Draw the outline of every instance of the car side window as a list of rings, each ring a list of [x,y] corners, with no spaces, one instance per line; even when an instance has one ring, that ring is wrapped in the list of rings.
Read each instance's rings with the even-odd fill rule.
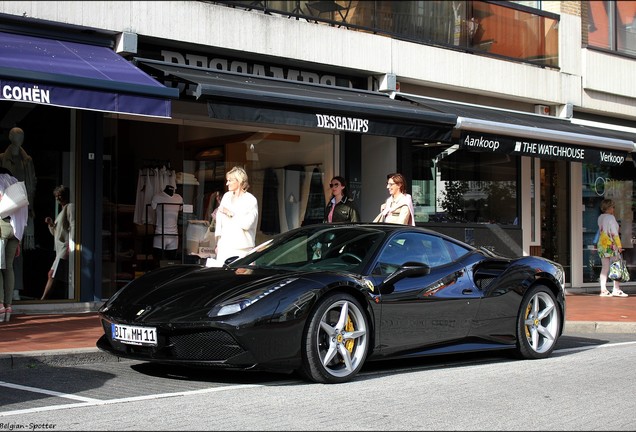
[[[387,275],[392,273],[406,263],[418,263],[425,264],[431,267],[431,268],[447,264],[453,261],[450,251],[451,244],[446,240],[433,235],[418,233],[403,233],[393,238],[385,247],[379,257],[377,266],[374,271],[374,274]]]
[[[470,252],[470,249],[468,249],[458,244],[450,242],[448,242],[448,244],[452,254],[454,255],[453,258],[454,259],[460,258]]]
[[[388,275],[394,272],[404,264],[405,252],[406,248],[404,245],[406,239],[399,237],[394,238],[387,244],[379,255],[378,262],[373,272],[374,274],[383,275]]]
[[[449,251],[448,242],[441,238],[426,234],[422,234],[418,240],[421,242],[422,258],[424,262],[432,268],[450,263],[453,261]]]

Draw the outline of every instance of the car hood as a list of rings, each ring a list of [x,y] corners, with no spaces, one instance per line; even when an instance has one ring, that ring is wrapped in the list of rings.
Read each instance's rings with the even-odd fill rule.
[[[207,312],[218,303],[246,292],[277,283],[290,277],[290,272],[278,270],[260,269],[244,269],[208,268],[197,266],[173,266],[150,272],[129,284],[114,295],[99,311],[106,317],[111,317],[130,322],[141,322],[207,319]]]

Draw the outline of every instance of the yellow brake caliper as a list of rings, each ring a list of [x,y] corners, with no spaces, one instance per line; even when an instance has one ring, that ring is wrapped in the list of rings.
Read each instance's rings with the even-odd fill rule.
[[[528,304],[528,308],[527,306],[524,322],[524,323],[528,320],[527,319],[531,312],[531,304]],[[529,326],[524,324],[526,336],[528,338],[530,338],[531,337],[529,329]]]
[[[350,332],[354,330],[354,325],[352,321],[348,315],[347,318],[347,322],[345,326],[345,331]],[[350,352],[352,352],[354,345],[354,340],[352,339],[348,339],[345,343],[345,348]]]

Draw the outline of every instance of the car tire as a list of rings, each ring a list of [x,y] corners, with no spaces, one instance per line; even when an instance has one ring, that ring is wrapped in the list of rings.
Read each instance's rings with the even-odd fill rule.
[[[542,285],[538,285],[529,289],[524,296],[520,306],[517,322],[517,356],[524,359],[536,359],[548,357],[554,349],[561,330],[561,312],[555,297],[550,289]]]
[[[368,318],[360,304],[353,296],[345,293],[335,293],[327,296],[320,301],[308,318],[303,345],[303,364],[302,375],[312,381],[320,383],[341,383],[349,381],[354,378],[362,367],[367,356],[369,340],[369,327]]]

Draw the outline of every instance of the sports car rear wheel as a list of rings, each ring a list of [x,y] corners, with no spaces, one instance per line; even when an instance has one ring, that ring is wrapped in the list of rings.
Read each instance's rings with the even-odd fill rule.
[[[548,357],[554,349],[560,332],[560,311],[554,295],[547,287],[539,285],[532,288],[526,293],[522,301],[519,314],[517,327],[518,345],[518,353],[521,358],[534,359]]]
[[[359,372],[366,358],[368,345],[368,320],[358,301],[350,295],[343,293],[335,293],[324,298],[310,316],[304,340],[303,361],[303,374],[312,381],[323,383],[342,383],[350,380]]]

